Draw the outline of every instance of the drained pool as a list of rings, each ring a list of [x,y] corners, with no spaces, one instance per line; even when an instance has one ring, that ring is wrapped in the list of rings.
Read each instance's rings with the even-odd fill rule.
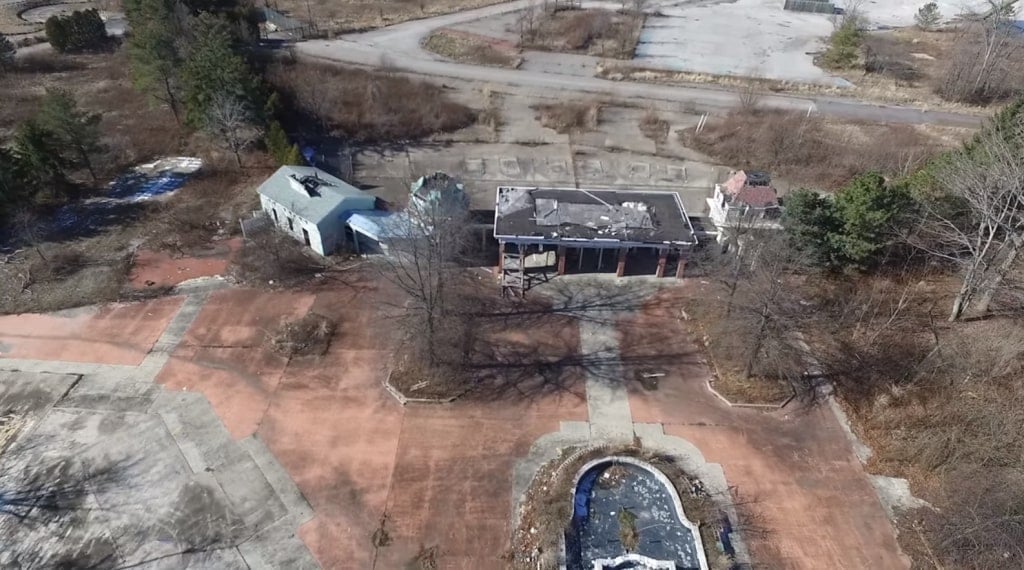
[[[707,568],[696,526],[686,520],[678,499],[667,478],[653,467],[637,462],[610,459],[603,460],[584,470],[575,488],[572,523],[566,533],[566,561],[568,570],[592,570],[596,561],[604,561],[598,568],[666,568],[702,570]]]

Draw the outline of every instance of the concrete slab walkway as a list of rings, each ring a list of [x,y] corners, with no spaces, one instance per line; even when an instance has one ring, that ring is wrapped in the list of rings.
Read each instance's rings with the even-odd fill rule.
[[[261,568],[315,568],[319,566],[296,532],[313,515],[312,509],[279,462],[258,437],[234,440],[203,394],[185,391],[169,392],[153,382],[195,320],[211,290],[224,285],[213,283],[182,291],[187,296],[138,366],[52,360],[0,358],[0,406],[17,424],[12,441],[6,441],[0,485],[7,491],[33,495],[48,492],[36,487],[40,480],[54,481],[53,469],[60,470],[59,481],[87,510],[69,502],[60,509],[39,516],[44,525],[24,525],[15,517],[0,517],[0,532],[9,546],[0,556],[0,566],[55,567],[65,560],[111,567],[131,567],[159,562],[162,567]],[[32,500],[45,502],[45,494]]]

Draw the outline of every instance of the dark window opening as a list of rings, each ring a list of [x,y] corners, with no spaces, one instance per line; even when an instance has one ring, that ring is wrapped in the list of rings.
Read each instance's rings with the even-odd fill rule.
[[[302,229],[303,239],[306,246],[310,246],[311,245],[310,236],[308,232],[305,228]]]
[[[288,218],[288,225],[289,231],[294,231],[293,223],[293,219],[292,218]]]

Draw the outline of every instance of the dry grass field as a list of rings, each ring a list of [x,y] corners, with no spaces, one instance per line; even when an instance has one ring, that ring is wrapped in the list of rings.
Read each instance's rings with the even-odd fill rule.
[[[427,18],[500,3],[503,0],[413,0],[360,2],[349,0],[269,0],[268,5],[299,20],[312,22],[320,32],[329,36],[345,32],[377,28],[406,21]]]

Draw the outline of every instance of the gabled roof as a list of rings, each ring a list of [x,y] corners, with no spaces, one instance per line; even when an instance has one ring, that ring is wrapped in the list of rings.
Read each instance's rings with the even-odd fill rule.
[[[312,223],[317,223],[329,217],[332,213],[352,209],[372,209],[375,200],[373,196],[315,167],[301,166],[283,166],[259,186],[258,192],[283,206],[298,216]]]

